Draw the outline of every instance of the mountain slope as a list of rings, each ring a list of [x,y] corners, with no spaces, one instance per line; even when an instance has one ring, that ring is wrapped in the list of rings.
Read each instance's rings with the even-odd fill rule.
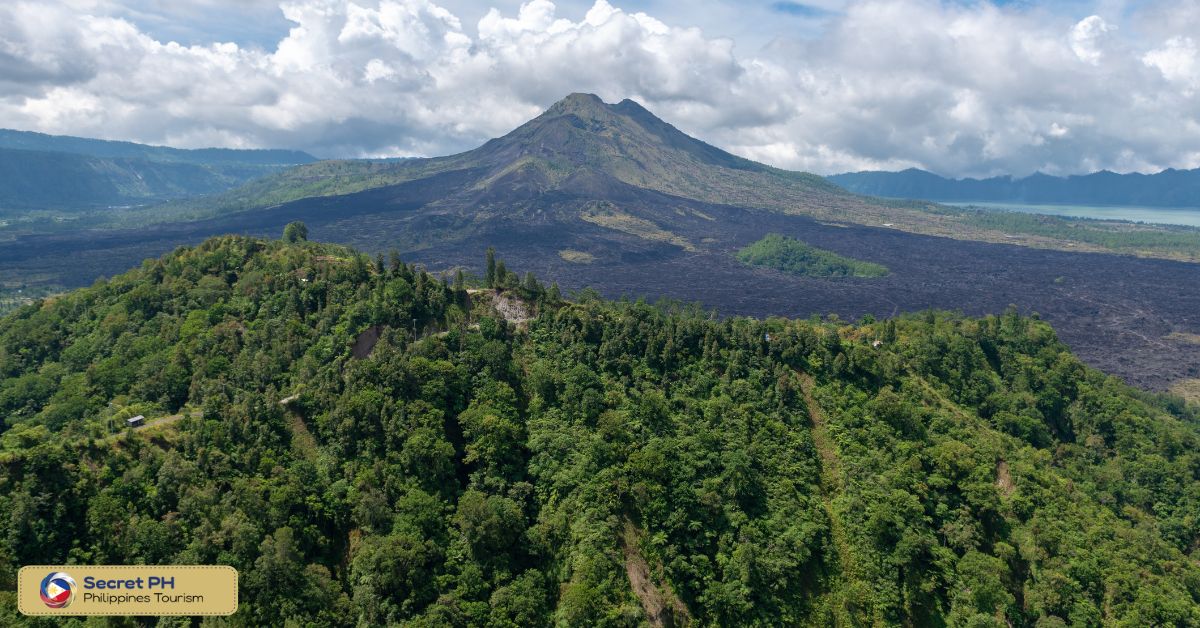
[[[68,136],[56,136],[34,132],[0,129],[0,148],[85,155],[95,157],[137,159],[158,162],[173,162],[211,165],[221,163],[273,166],[302,164],[315,161],[314,157],[302,151],[271,149],[224,149],[220,148],[186,149]]]
[[[376,214],[394,226],[377,236],[408,250],[472,240],[494,241],[500,232],[556,224],[569,234],[584,221],[653,242],[670,242],[687,253],[705,249],[705,240],[723,241],[729,218],[719,216],[701,227],[691,217],[733,213],[773,212],[839,223],[854,223],[923,234],[1049,248],[1130,253],[1188,260],[1200,259],[1200,231],[1170,232],[1150,226],[1128,245],[1122,241],[1127,225],[1100,223],[1054,225],[1054,230],[1038,224],[993,226],[971,214],[923,203],[889,201],[852,194],[816,175],[781,170],[735,156],[682,133],[630,99],[611,105],[590,94],[572,94],[517,129],[476,149],[452,156],[394,162],[364,161],[320,162],[288,170],[214,197],[178,203],[160,210],[166,214],[222,216],[243,212],[290,209],[310,220],[335,221],[341,216]],[[349,243],[372,248],[377,242],[354,239]]]
[[[517,129],[472,151],[446,157],[389,162],[335,161],[303,166],[254,183],[212,200],[212,206],[228,210],[255,208],[315,196],[343,195],[407,182],[452,172],[470,173],[460,189],[448,189],[443,207],[457,205],[464,209],[473,204],[510,200],[514,195],[532,199],[540,195],[557,192],[601,199],[614,187],[628,186],[705,202],[786,209],[797,204],[813,210],[820,201],[829,211],[862,203],[814,175],[780,170],[737,157],[686,135],[629,99],[610,106],[591,94],[572,94]]]
[[[299,164],[315,161],[313,157],[299,151],[206,149],[190,150],[7,130],[0,129],[0,211],[37,209],[68,210],[107,207],[113,205],[156,203],[171,199],[219,193],[265,175]]]
[[[182,162],[159,162],[133,158],[106,158],[73,154],[22,150],[0,149],[0,210],[55,209],[79,209],[159,202],[169,199],[218,193],[287,166],[227,163],[213,165]]]
[[[898,198],[909,198],[939,201],[980,201],[1058,204],[1158,206],[1169,207],[1200,207],[1200,169],[1186,170],[1168,169],[1152,175],[1136,173],[1121,174],[1105,171],[1090,174],[1055,177],[1039,173],[1024,178],[996,177],[985,179],[948,179],[916,168],[898,172],[884,172],[868,171],[842,174],[826,177],[831,181],[855,193]]]
[[[502,294],[449,285],[397,260],[378,263],[343,247],[226,237],[180,250],[123,275],[0,319],[0,516],[9,526],[0,539],[0,571],[9,581],[22,563],[220,563],[239,569],[239,625],[626,625],[693,620],[699,625],[1192,625],[1200,622],[1200,575],[1195,523],[1200,519],[1200,417],[1171,400],[1138,393],[1078,363],[1044,322],[1009,314],[981,319],[934,313],[857,326],[785,319],[716,319],[698,308],[559,299],[554,291],[505,273]],[[0,624],[33,624],[15,613],[11,591],[0,591]],[[112,425],[132,413],[151,416],[151,427],[114,433]],[[509,325],[493,303],[530,308],[533,319]]]

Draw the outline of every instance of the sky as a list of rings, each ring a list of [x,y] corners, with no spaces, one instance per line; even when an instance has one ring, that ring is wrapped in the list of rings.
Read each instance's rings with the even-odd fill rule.
[[[1200,167],[1200,0],[1151,1],[923,0],[628,0],[490,0],[10,0],[0,4],[0,127],[186,147],[296,148],[321,157],[433,156],[459,152],[506,133],[571,92],[592,92],[611,103],[630,97],[687,133],[737,154],[784,168],[824,173],[917,167],[949,176],[1074,174],[1106,169],[1124,173]]]

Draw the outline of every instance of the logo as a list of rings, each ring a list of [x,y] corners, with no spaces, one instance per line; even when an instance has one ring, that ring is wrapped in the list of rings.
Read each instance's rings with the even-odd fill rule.
[[[77,585],[73,578],[64,572],[52,572],[41,581],[40,588],[40,597],[47,607],[56,609],[68,607],[73,599]]]

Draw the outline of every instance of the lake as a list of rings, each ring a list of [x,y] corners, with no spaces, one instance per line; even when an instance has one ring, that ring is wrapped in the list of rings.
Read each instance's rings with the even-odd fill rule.
[[[995,202],[943,202],[941,204],[961,207],[972,206],[986,209],[1087,218],[1123,220],[1150,223],[1182,225],[1200,227],[1200,208],[1174,208],[1127,206],[1103,206],[1005,203]]]

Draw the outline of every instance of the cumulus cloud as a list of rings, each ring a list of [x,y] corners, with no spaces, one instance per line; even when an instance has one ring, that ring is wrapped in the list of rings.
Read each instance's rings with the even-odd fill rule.
[[[1035,170],[1063,173],[1109,168],[1123,171],[1200,166],[1199,61],[1188,21],[1153,5],[1127,17],[1137,28],[1097,16],[1067,17],[1038,8],[999,8],[986,2],[964,4],[921,0],[862,0],[822,14],[825,25],[818,36],[780,40],[753,55],[735,54],[735,42],[598,0],[578,19],[565,18],[549,0],[530,0],[515,11],[490,10],[474,25],[431,0],[289,0],[279,7],[291,27],[272,47],[242,46],[226,42],[183,45],[151,36],[109,0],[63,0],[59,3],[20,1],[0,6],[0,116],[3,126],[186,146],[297,147],[325,156],[432,155],[467,149],[516,126],[571,91],[591,91],[610,101],[633,97],[684,130],[743,155],[783,167],[823,172],[917,166],[952,175],[1026,174]]]
[[[1071,31],[1071,48],[1079,59],[1093,65],[1098,65],[1103,57],[1102,45],[1108,33],[1116,28],[1107,23],[1099,15],[1092,15],[1078,22]]]
[[[1146,53],[1142,58],[1144,63],[1159,70],[1165,79],[1185,85],[1189,88],[1193,88],[1200,84],[1200,54],[1197,49],[1196,43],[1189,37],[1173,37],[1165,42],[1162,46]]]

